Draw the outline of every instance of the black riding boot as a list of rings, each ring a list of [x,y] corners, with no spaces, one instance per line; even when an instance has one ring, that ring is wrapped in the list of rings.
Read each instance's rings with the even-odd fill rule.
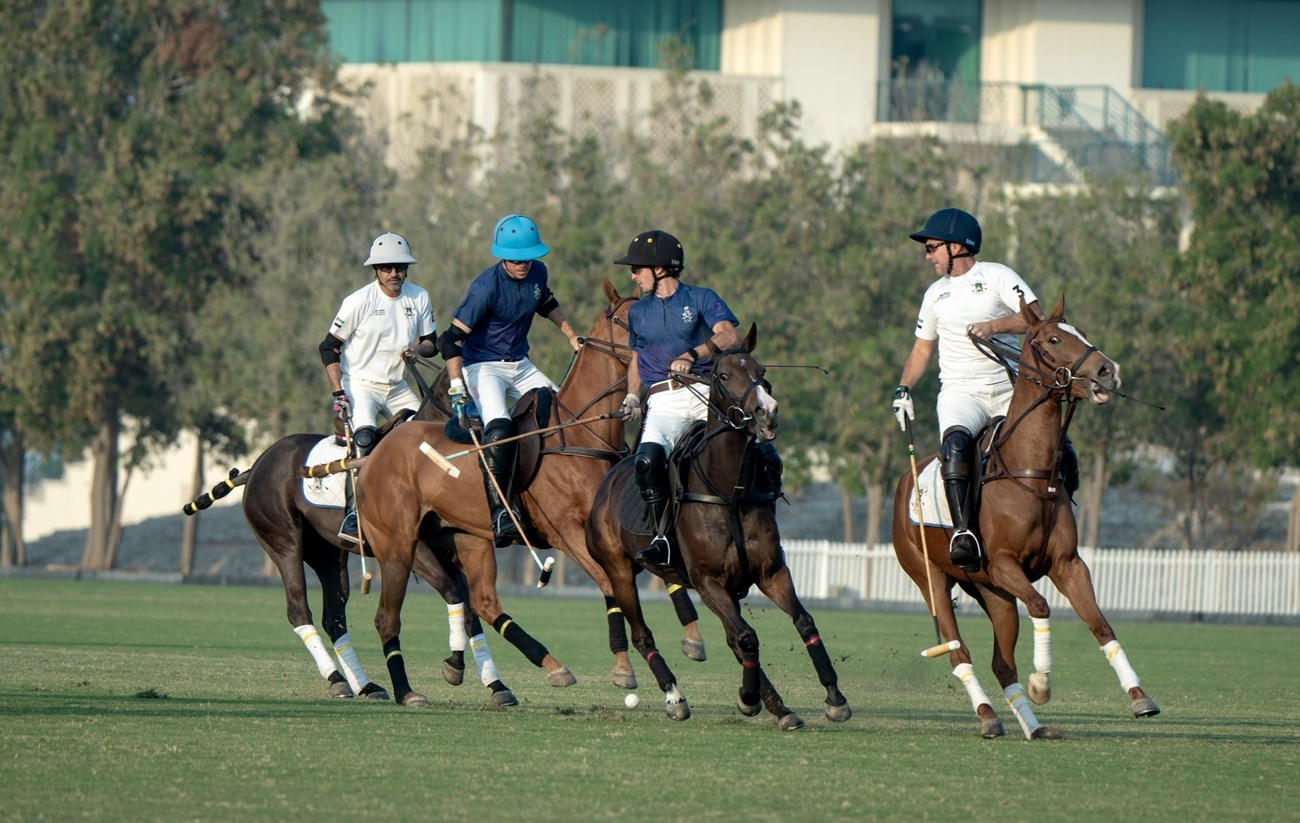
[[[483,436],[484,459],[480,464],[483,471],[485,488],[489,505],[495,546],[501,548],[521,541],[522,537],[508,508],[508,500],[502,499],[503,495],[508,497],[510,476],[513,468],[514,443],[490,446],[496,441],[509,436],[510,421],[504,418],[491,421],[485,428]],[[497,494],[497,485],[501,490],[501,494]]]
[[[1077,454],[1070,439],[1067,434],[1064,440],[1061,463],[1061,469],[1062,483],[1072,501],[1080,485],[1080,468]]]
[[[357,478],[356,472],[348,471],[345,480],[345,514],[337,535],[341,540],[356,544],[360,543],[358,520],[355,503],[355,494],[354,489]],[[378,439],[378,432],[374,426],[362,426],[353,433],[352,440],[353,456],[364,457],[370,453]]]
[[[638,448],[634,461],[635,477],[641,497],[650,508],[655,525],[655,536],[647,547],[636,554],[636,561],[651,571],[666,573],[673,569],[673,547],[667,533],[666,512],[668,504],[667,485],[667,456],[663,446],[653,443],[643,443]]]
[[[972,507],[971,490],[971,463],[974,456],[974,444],[969,434],[963,429],[957,428],[946,433],[940,449],[941,469],[946,497],[954,523],[954,533],[950,543],[950,559],[951,563],[969,573],[979,572],[982,564],[981,549],[978,540],[970,529]]]

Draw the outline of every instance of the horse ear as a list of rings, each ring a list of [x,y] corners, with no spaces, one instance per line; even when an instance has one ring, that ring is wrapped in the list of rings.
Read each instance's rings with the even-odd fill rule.
[[[757,340],[757,329],[755,323],[751,323],[751,328],[742,342],[741,347],[751,352],[754,350]]]
[[[1019,297],[1019,313],[1028,326],[1032,327],[1042,322],[1042,318],[1037,311],[1033,310],[1026,302],[1023,293]]]
[[[621,298],[620,294],[607,275],[604,278],[604,290],[608,301],[612,305],[618,302]]]
[[[1063,319],[1065,316],[1065,296],[1063,292],[1058,303],[1050,316],[1057,319]]]

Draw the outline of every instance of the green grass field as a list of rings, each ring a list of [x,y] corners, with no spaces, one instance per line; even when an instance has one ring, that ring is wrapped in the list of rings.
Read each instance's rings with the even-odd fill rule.
[[[403,642],[413,685],[434,703],[428,710],[329,698],[305,650],[286,622],[280,589],[0,579],[0,820],[465,820],[668,819],[763,820],[959,819],[1155,821],[1299,819],[1300,711],[1297,699],[1296,628],[1143,623],[1115,625],[1131,661],[1164,714],[1139,722],[1085,626],[1070,618],[1054,622],[1054,699],[1037,713],[1067,736],[1062,742],[1026,742],[1009,709],[1001,711],[1009,736],[983,741],[965,694],[944,660],[924,661],[916,653],[934,639],[927,616],[824,611],[814,614],[855,713],[849,723],[832,725],[821,714],[824,692],[788,618],[772,608],[751,610],[771,680],[809,725],[798,733],[778,733],[771,715],[745,719],[732,707],[741,676],[712,614],[701,615],[710,660],[691,662],[678,652],[679,629],[667,603],[649,604],[652,627],[693,709],[690,721],[670,721],[644,664],[637,664],[642,706],[629,711],[607,676],[612,665],[600,601],[543,596],[508,600],[506,609],[574,671],[578,685],[556,690],[499,636],[488,637],[503,677],[522,705],[498,710],[471,672],[461,687],[446,686],[438,671],[446,650],[445,607],[423,587],[406,600]],[[371,621],[377,597],[353,593],[352,632],[368,675],[389,686]],[[992,643],[983,616],[965,615],[963,625],[986,690],[999,693],[986,663]],[[1022,633],[1022,678],[1031,670],[1027,630]]]

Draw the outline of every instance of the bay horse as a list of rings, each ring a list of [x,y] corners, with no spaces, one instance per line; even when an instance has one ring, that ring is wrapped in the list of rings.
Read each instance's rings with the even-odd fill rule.
[[[257,540],[279,571],[287,603],[288,622],[309,650],[333,697],[345,698],[355,696],[387,700],[388,692],[367,677],[354,651],[347,625],[346,608],[350,591],[348,552],[359,553],[358,545],[336,537],[344,515],[343,509],[311,505],[303,495],[301,469],[313,447],[331,435],[306,433],[286,436],[269,446],[246,471],[232,470],[230,477],[183,508],[190,516],[241,486],[245,487],[242,510]],[[491,690],[493,702],[499,706],[517,705],[517,700],[498,676],[477,615],[465,608],[467,585],[462,572],[446,559],[437,557],[423,541],[418,542],[412,568],[437,591],[449,605],[449,627],[453,642],[450,656],[443,661],[442,672],[447,682],[457,686],[464,680],[464,644],[470,644],[484,684]],[[304,565],[313,569],[322,589],[323,627],[333,644],[334,660],[319,638],[307,598]],[[451,411],[436,398],[446,397],[446,370],[426,394],[414,419],[447,420]]]
[[[980,720],[982,737],[1001,737],[1004,727],[973,672],[970,655],[960,636],[950,596],[955,583],[976,600],[991,620],[994,636],[992,669],[1027,739],[1058,739],[1060,730],[1039,723],[1029,703],[1045,703],[1050,697],[1050,608],[1031,583],[1047,575],[1092,632],[1126,692],[1134,717],[1155,716],[1160,710],[1143,689],[1113,631],[1098,606],[1089,570],[1078,553],[1076,524],[1069,497],[1058,477],[1060,452],[1074,404],[1084,399],[1103,406],[1120,386],[1119,366],[1090,343],[1080,330],[1066,322],[1064,296],[1046,319],[1021,301],[1020,315],[1028,325],[1008,412],[1002,425],[988,429],[981,439],[981,450],[988,458],[979,486],[978,523],[988,565],[970,574],[950,563],[948,549],[951,529],[928,525],[923,534],[910,514],[916,496],[911,470],[899,478],[893,508],[893,545],[900,564],[922,592],[934,618],[941,642],[958,645],[949,654],[954,676],[961,680]],[[1035,673],[1030,676],[1028,693],[1020,683],[1015,658],[1019,627],[1018,601],[1024,604],[1033,624]],[[942,645],[926,652],[942,654]],[[936,459],[930,455],[921,465],[928,465]]]
[[[765,378],[765,367],[752,355],[758,333],[753,325],[739,348],[720,352],[713,345],[713,369],[707,377],[709,419],[683,438],[688,456],[679,474],[680,508],[675,530],[681,569],[663,576],[667,582],[693,586],[701,599],[719,618],[743,675],[736,708],[745,716],[755,716],[765,707],[776,717],[779,730],[802,728],[804,721],[786,706],[760,665],[758,635],[742,616],[740,601],[754,586],[791,617],[827,693],[825,715],[837,723],[851,718],[851,709],[837,685],[837,676],[813,619],[798,598],[782,549],[775,513],[775,493],[759,479],[761,463],[756,440],[771,442],[777,435],[778,405]],[[632,638],[665,695],[666,710],[671,719],[684,720],[690,717],[690,708],[645,622],[634,578],[641,568],[632,557],[649,543],[650,536],[630,529],[643,506],[634,479],[633,457],[622,460],[601,483],[587,527],[588,548],[610,576],[616,598],[632,629]]]
[[[549,684],[563,688],[576,682],[572,673],[501,608],[496,589],[497,569],[489,513],[479,474],[470,464],[455,478],[421,454],[421,444],[443,454],[462,449],[445,435],[444,425],[413,420],[400,426],[379,442],[360,470],[359,515],[385,580],[402,581],[409,574],[418,538],[430,539],[437,550],[454,552],[469,581],[471,608],[546,673]],[[615,655],[614,683],[627,689],[637,686],[628,655],[622,614],[614,603],[608,578],[586,549],[585,525],[596,489],[611,465],[627,453],[619,407],[625,391],[629,354],[626,314],[634,297],[622,298],[607,277],[603,284],[608,304],[584,340],[555,396],[555,413],[563,424],[595,417],[603,418],[536,437],[537,463],[519,497],[531,543],[560,549],[594,579],[605,595],[611,648]],[[428,705],[424,696],[411,689],[400,650],[400,614],[406,589],[392,585],[383,587],[374,623],[383,645],[396,699],[406,705]],[[688,594],[683,590],[674,598],[686,632],[682,650],[703,660],[703,645]]]

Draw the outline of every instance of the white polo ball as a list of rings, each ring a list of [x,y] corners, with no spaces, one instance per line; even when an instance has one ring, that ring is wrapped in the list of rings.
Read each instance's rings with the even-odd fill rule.
[[[634,693],[630,693],[625,696],[624,703],[627,708],[634,709],[638,707],[640,702],[640,699],[638,695]]]

